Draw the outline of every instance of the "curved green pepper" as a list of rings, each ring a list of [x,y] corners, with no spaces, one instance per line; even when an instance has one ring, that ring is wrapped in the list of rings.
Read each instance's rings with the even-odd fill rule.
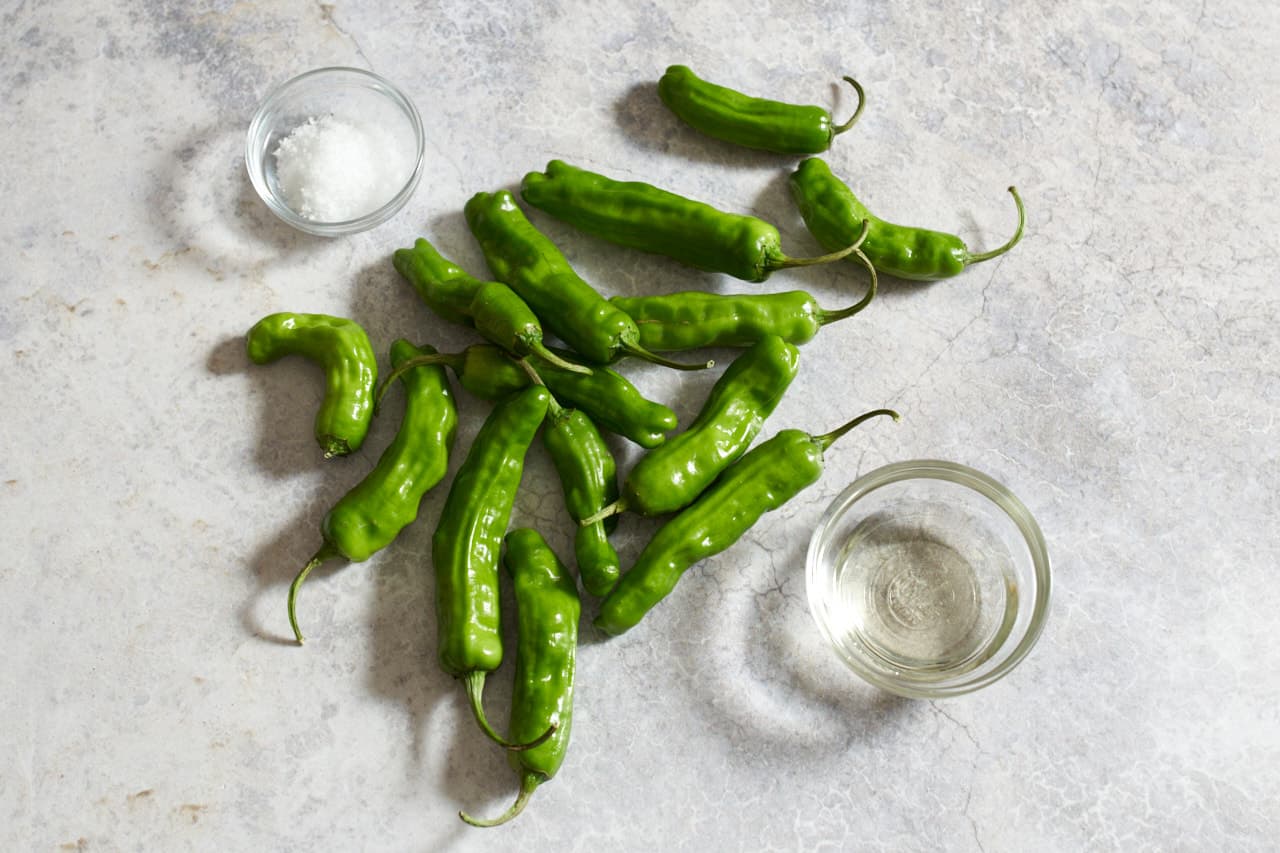
[[[455,438],[458,417],[455,402],[443,367],[424,365],[399,374],[407,395],[399,430],[370,473],[342,497],[326,515],[322,523],[323,545],[292,581],[288,598],[289,620],[299,645],[305,641],[297,622],[295,606],[298,590],[311,571],[330,558],[337,557],[360,563],[391,543],[403,528],[415,520],[422,497],[444,477],[448,467],[448,455]],[[393,368],[436,351],[428,346],[418,348],[404,340],[396,340],[390,349]]]
[[[482,695],[486,673],[496,670],[502,661],[498,575],[499,553],[523,470],[525,454],[547,411],[551,394],[544,388],[534,385],[496,404],[480,429],[453,481],[432,540],[432,560],[435,572],[439,662],[446,672],[463,680],[476,721],[489,738],[507,747],[515,746],[492,729],[483,712]]]
[[[610,300],[635,320],[640,331],[640,340],[645,347],[655,351],[672,351],[711,347],[747,347],[771,334],[793,344],[804,344],[813,338],[821,327],[859,313],[875,298],[879,278],[869,262],[870,286],[862,300],[841,310],[823,310],[809,293],[798,290],[769,294],[724,295],[700,291],[685,291],[662,296],[614,297]]]
[[[326,391],[314,423],[314,432],[326,458],[349,454],[359,449],[366,437],[373,410],[373,393],[377,375],[376,358],[366,332],[351,320],[320,314],[281,312],[264,317],[249,330],[246,340],[247,355],[255,364],[265,364],[289,354],[300,354],[320,364],[326,373]]]
[[[734,464],[691,505],[657,531],[641,553],[632,569],[626,572],[603,602],[594,624],[608,634],[619,635],[637,624],[645,614],[673,590],[683,573],[699,561],[724,551],[744,535],[764,514],[779,507],[821,477],[824,451],[840,436],[871,417],[889,415],[898,420],[897,413],[885,408],[868,412],[826,435],[813,436],[796,429],[784,430],[751,450]]]
[[[464,211],[468,224],[479,243],[494,275],[521,296],[554,334],[587,359],[602,364],[611,362],[622,355],[629,355],[676,369],[702,369],[712,364],[686,365],[670,361],[645,350],[638,343],[638,331],[629,317],[606,300],[574,271],[557,247],[528,221],[510,193],[504,190],[494,193],[478,193],[466,203]]]
[[[562,763],[568,744],[572,719],[575,663],[581,605],[574,580],[538,532],[524,527],[507,534],[504,564],[512,579],[517,610],[516,663],[509,729],[513,739],[532,739],[549,730],[554,732],[543,744],[509,755],[509,762],[520,778],[520,794],[507,812],[494,820],[480,820],[460,812],[460,817],[469,824],[482,827],[495,826],[510,821],[522,811],[537,787],[554,777]]]
[[[582,523],[590,523],[628,509],[646,516],[676,511],[694,501],[726,467],[744,453],[798,372],[799,349],[774,335],[765,337],[737,357],[716,382],[696,419],[684,432],[642,457],[627,475],[620,498]]]
[[[879,271],[905,280],[932,281],[957,275],[968,266],[1000,256],[1012,249],[1021,239],[1025,224],[1025,209],[1016,188],[1009,187],[1018,211],[1018,226],[1010,240],[999,248],[984,253],[972,253],[960,238],[952,234],[888,223],[871,214],[847,185],[834,176],[826,163],[818,158],[809,158],[802,162],[790,178],[791,191],[809,231],[819,243],[829,249],[856,234],[864,221],[870,221],[870,230],[861,249]]]
[[[844,76],[844,80],[853,86],[858,96],[858,105],[852,117],[844,124],[834,125],[830,112],[819,106],[797,105],[748,96],[734,90],[702,80],[684,65],[673,65],[668,68],[658,82],[658,92],[663,103],[679,118],[704,134],[738,145],[785,154],[813,154],[828,150],[835,136],[850,129],[860,116],[865,102],[864,90],[852,77]]]
[[[578,573],[587,592],[598,597],[606,595],[620,576],[621,569],[618,554],[608,539],[608,533],[616,519],[607,519],[584,524],[582,522],[619,497],[615,459],[592,421],[580,410],[562,408],[552,397],[549,409],[547,425],[542,434],[544,442],[562,483],[566,507],[577,526],[574,545]]]
[[[533,354],[566,370],[589,374],[591,369],[563,359],[544,345],[542,328],[533,311],[511,288],[500,282],[481,282],[441,255],[427,240],[419,238],[412,249],[399,249],[394,253],[393,262],[398,272],[412,284],[425,303],[444,319],[474,327],[483,337],[519,357]]]
[[[523,179],[521,193],[527,203],[590,234],[618,244],[672,258],[702,270],[722,272],[747,281],[762,282],[775,270],[838,261],[855,251],[856,230],[842,249],[816,258],[791,258],[782,252],[780,234],[774,226],[756,217],[728,213],[642,182],[622,182],[554,160],[547,164],[545,173],[531,172]]]
[[[597,426],[624,437],[646,448],[657,447],[665,441],[665,434],[677,426],[676,414],[665,405],[646,399],[632,383],[611,368],[597,367],[588,375],[561,369],[534,356],[527,358],[555,397],[584,412]],[[444,363],[452,369],[465,389],[481,399],[495,401],[529,385],[530,379],[526,372],[502,350],[490,345],[472,345],[460,353],[439,355],[424,359],[424,363]],[[384,382],[378,396],[382,395],[395,374]]]

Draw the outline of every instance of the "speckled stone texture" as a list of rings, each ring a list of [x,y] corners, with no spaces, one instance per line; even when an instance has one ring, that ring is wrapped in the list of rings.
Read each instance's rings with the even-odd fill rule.
[[[0,615],[0,850],[883,850],[887,851],[1274,850],[1280,837],[1280,677],[1274,664],[1280,596],[1276,203],[1279,6],[1263,2],[1010,2],[540,3],[10,2],[0,12],[0,289],[2,422]],[[261,315],[280,310],[335,312],[364,324],[381,355],[399,335],[455,350],[473,339],[431,317],[389,266],[389,253],[421,233],[475,271],[484,267],[460,212],[472,192],[510,186],[554,156],[773,220],[793,254],[817,252],[785,190],[794,159],[735,149],[679,126],[656,99],[655,79],[673,61],[750,92],[851,110],[840,74],[856,74],[871,98],[858,128],[838,140],[828,160],[885,217],[957,231],[978,247],[1003,242],[1013,223],[1006,185],[1020,187],[1030,212],[1026,240],[1008,256],[931,287],[886,281],[877,303],[804,347],[799,378],[765,428],[829,428],[856,411],[892,404],[905,419],[871,423],[833,449],[824,479],[725,553],[700,566],[633,632],[609,641],[584,622],[575,731],[566,764],[513,826],[487,832],[462,826],[456,811],[495,814],[515,796],[515,775],[469,719],[460,687],[437,669],[428,541],[446,491],[437,488],[398,543],[363,565],[325,567],[302,591],[306,648],[287,642],[286,582],[317,546],[323,512],[372,465],[398,422],[394,399],[355,458],[323,463],[309,429],[322,388],[319,371],[299,359],[260,369],[247,363],[241,336]],[[1056,571],[1051,619],[1037,649],[1008,679],[972,696],[937,702],[897,700],[861,684],[824,646],[808,614],[802,568],[808,534],[829,500],[855,476],[889,461],[947,458],[990,472],[1018,493],[1043,525]],[[407,208],[380,229],[328,241],[288,231],[253,195],[240,157],[254,104],[287,76],[327,63],[368,67],[398,81],[418,104],[430,135],[425,178]],[[534,214],[585,276],[610,293],[806,288],[831,307],[853,297],[849,268],[792,270],[756,287],[617,248]],[[513,521],[538,525],[565,555],[571,531],[550,463],[540,446],[531,455]],[[715,379],[626,362],[624,372],[688,421]],[[655,523],[627,519],[616,539],[633,560]],[[510,696],[510,665],[492,679],[487,703],[500,723]],[[487,408],[461,394],[463,449]],[[624,472],[638,449],[612,440]]]

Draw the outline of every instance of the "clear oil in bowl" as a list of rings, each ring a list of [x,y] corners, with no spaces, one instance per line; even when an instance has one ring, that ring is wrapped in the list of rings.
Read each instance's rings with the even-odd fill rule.
[[[890,463],[861,476],[834,498],[812,534],[806,558],[806,588],[810,608],[818,629],[848,667],[870,684],[905,697],[936,699],[974,691],[1003,677],[1024,658],[1039,637],[1046,618],[1050,589],[1050,568],[1043,534],[1021,501],[999,482],[972,468],[946,460],[924,459]]]
[[[977,668],[994,655],[1008,635],[1017,617],[1016,567],[1011,553],[999,536],[974,525],[972,518],[943,503],[913,503],[909,508],[887,508],[863,519],[851,530],[834,555],[833,588],[828,613],[832,639],[848,651],[902,677],[923,681],[943,680]]]

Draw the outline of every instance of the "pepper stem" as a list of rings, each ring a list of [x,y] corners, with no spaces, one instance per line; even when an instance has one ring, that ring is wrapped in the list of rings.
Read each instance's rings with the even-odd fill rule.
[[[1019,194],[1014,186],[1010,186],[1007,191],[1013,196],[1018,212],[1018,226],[1013,236],[1003,246],[983,253],[971,254],[967,255],[965,262],[966,266],[982,262],[1002,255],[1010,250],[1019,242],[1023,235],[1025,223],[1025,209]]]
[[[436,364],[445,364],[456,372],[461,370],[463,358],[460,354],[450,353],[436,353],[416,356],[402,363],[391,372],[382,382],[377,389],[374,398],[373,408],[374,414],[378,414],[382,400],[393,381],[399,378],[409,371],[417,367]]]
[[[483,732],[492,740],[510,751],[524,751],[540,745],[553,735],[557,728],[557,723],[552,722],[547,730],[532,741],[524,744],[516,744],[507,740],[497,733],[488,722],[483,709],[482,698],[486,673],[482,671],[470,671],[463,676],[464,684],[475,719]]]
[[[541,376],[529,361],[528,357],[516,360],[533,385],[547,387]],[[566,409],[549,393],[549,402],[547,419],[548,423],[557,422],[564,414]]]
[[[679,370],[691,371],[711,368],[715,366],[715,360],[709,359],[703,363],[685,363],[673,361],[653,353],[636,343],[628,343],[624,342],[621,347],[624,353],[663,366]]]
[[[339,555],[337,549],[326,541],[295,577],[290,586],[287,603],[289,620],[297,643],[303,646],[305,639],[299,627],[296,616],[296,598],[301,585],[313,570],[327,560]]]
[[[899,413],[890,409],[877,409],[865,413],[832,431],[825,434],[813,437],[813,439],[820,447],[824,451],[829,448],[832,443],[857,426],[874,417],[888,415],[896,421],[900,419]]]
[[[530,362],[527,356],[523,358],[517,359],[517,363],[529,378],[531,383],[539,386],[546,387],[544,380]]]
[[[864,235],[855,242],[837,251],[814,257],[801,258],[785,257],[767,266],[770,271],[795,267],[825,264],[840,260],[858,251],[862,241],[866,237]]]
[[[588,527],[596,523],[615,515],[619,514],[627,509],[627,503],[625,498],[621,497],[605,506],[595,513],[581,520],[578,524],[582,527]]]
[[[544,775],[531,771],[527,771],[522,774],[520,790],[516,800],[505,813],[494,819],[477,819],[460,810],[459,816],[463,821],[472,826],[481,827],[494,827],[508,822],[516,817],[521,813],[536,789],[545,779]]]
[[[858,96],[858,104],[853,114],[849,120],[843,124],[833,127],[832,132],[834,136],[849,130],[858,120],[862,112],[865,105],[865,93],[862,86],[852,77],[846,75],[842,79],[852,85]]]
[[[844,309],[830,311],[819,309],[817,313],[817,320],[820,326],[843,319],[858,313],[868,306],[877,294],[878,288],[878,275],[873,263],[859,248],[853,253],[867,268],[870,278],[868,290],[860,301]],[[869,233],[870,219],[864,219],[861,233],[855,245],[859,247],[865,240]]]
[[[564,370],[586,375],[591,375],[593,371],[587,366],[573,362],[563,358],[547,348],[541,340],[535,339],[521,340],[531,353],[556,367]]]

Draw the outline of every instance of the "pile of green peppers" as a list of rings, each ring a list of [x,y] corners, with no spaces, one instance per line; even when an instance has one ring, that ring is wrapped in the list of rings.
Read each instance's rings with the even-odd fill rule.
[[[868,286],[862,299],[840,310],[824,310],[804,291],[719,296],[701,289],[609,299],[577,273],[560,250],[530,221],[510,191],[476,193],[462,212],[494,279],[475,278],[422,237],[393,253],[393,266],[439,320],[472,328],[483,340],[453,354],[398,339],[389,350],[390,372],[377,386],[378,366],[368,335],[350,318],[283,312],[263,318],[247,333],[247,355],[259,364],[297,353],[324,367],[327,387],[313,427],[325,459],[358,452],[387,389],[400,386],[406,398],[399,430],[368,474],[323,517],[320,547],[289,586],[288,617],[297,642],[304,641],[296,613],[298,590],[315,567],[332,558],[360,563],[387,546],[416,518],[422,497],[447,477],[459,420],[446,368],[469,393],[491,408],[456,470],[431,540],[439,665],[462,683],[479,730],[506,750],[519,779],[519,794],[509,810],[491,821],[460,814],[472,826],[494,826],[513,819],[562,764],[569,738],[582,591],[600,601],[593,625],[611,636],[631,629],[673,589],[689,567],[734,545],[763,514],[779,507],[821,477],[825,449],[856,425],[895,411],[875,408],[820,436],[788,428],[753,447],[753,442],[801,369],[800,349],[824,326],[864,311],[877,293],[879,273],[918,282],[946,278],[1010,250],[1022,237],[1026,212],[1015,188],[1018,230],[1001,248],[975,254],[955,235],[887,223],[873,215],[821,159],[800,161],[789,181],[800,215],[828,255],[796,258],[784,253],[775,226],[637,181],[620,181],[555,160],[524,177],[519,196],[529,205],[602,239],[756,283],[790,267],[855,259],[866,269]],[[703,80],[685,66],[672,66],[658,83],[661,100],[684,124],[724,142],[790,155],[821,154],[862,115],[866,93],[850,76],[859,101],[853,117],[837,126],[826,109],[754,98]],[[714,347],[742,348],[711,389],[697,417],[681,433],[671,408],[642,394],[615,366],[626,356],[681,370],[712,368],[714,361],[678,362],[660,354]],[[536,529],[508,530],[527,457],[539,432],[563,487],[566,523],[572,527],[575,575]],[[516,607],[515,686],[505,735],[490,724],[483,705],[484,679],[504,662],[500,585],[510,582]],[[624,513],[667,517],[626,572],[609,536]],[[630,440],[645,451],[619,483],[617,460],[603,432]],[[558,350],[544,342],[544,331],[566,345]]]

